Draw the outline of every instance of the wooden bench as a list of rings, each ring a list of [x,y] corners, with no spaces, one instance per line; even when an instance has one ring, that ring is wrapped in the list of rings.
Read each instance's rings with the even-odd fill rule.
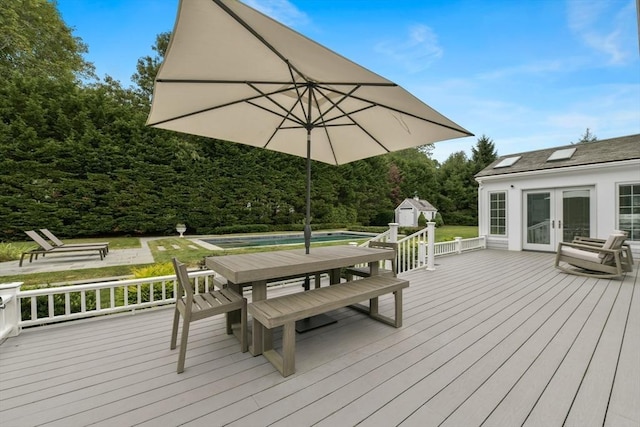
[[[338,284],[270,299],[253,302],[248,305],[248,312],[262,325],[268,330],[283,325],[282,354],[278,353],[273,347],[271,340],[264,340],[262,353],[280,372],[285,377],[295,373],[295,321],[361,302],[370,299],[369,313],[370,317],[398,328],[402,326],[402,289],[409,286],[409,281],[387,276],[374,276],[360,280]],[[389,318],[378,313],[378,296],[393,293],[395,298],[395,318]]]

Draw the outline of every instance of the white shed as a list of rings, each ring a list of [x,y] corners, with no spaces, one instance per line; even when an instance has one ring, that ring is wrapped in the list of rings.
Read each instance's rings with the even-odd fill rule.
[[[415,197],[413,198],[408,198],[401,202],[395,210],[395,221],[401,226],[418,226],[418,220],[421,213],[423,214],[425,218],[429,221],[435,220],[437,209],[427,201]]]
[[[559,242],[572,240],[575,235],[605,238],[614,230],[623,230],[629,233],[629,242],[635,255],[640,253],[640,134],[622,137],[503,156],[475,175],[479,186],[478,208],[479,234],[487,236],[487,247],[514,250],[533,250],[555,252]]]

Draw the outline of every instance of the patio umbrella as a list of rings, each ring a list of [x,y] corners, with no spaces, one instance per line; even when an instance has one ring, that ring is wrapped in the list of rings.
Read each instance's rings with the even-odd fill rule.
[[[305,245],[308,254],[311,234],[310,219],[311,159],[336,165],[442,140],[473,135],[427,105],[396,84],[368,70],[236,0],[181,0],[172,36],[162,64],[156,77],[152,105],[147,124],[155,127],[240,143],[307,158]]]

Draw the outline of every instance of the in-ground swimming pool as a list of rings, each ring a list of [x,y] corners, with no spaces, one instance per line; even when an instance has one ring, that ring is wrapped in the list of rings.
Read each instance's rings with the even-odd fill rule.
[[[277,234],[212,238],[201,239],[202,241],[224,249],[246,247],[283,245],[304,243],[304,235],[301,233],[297,234],[289,234],[275,235]],[[371,238],[373,235],[364,233],[348,232],[312,232],[311,243],[334,241],[345,241]]]

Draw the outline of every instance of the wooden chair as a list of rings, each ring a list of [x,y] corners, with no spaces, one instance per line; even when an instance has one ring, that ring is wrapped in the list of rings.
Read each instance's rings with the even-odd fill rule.
[[[623,245],[627,234],[617,233],[609,236],[600,247],[592,244],[560,242],[558,246],[555,261],[555,267],[560,269],[568,273],[582,276],[602,278],[610,278],[621,277],[624,271],[622,259]]]
[[[184,263],[180,263],[176,258],[172,258],[177,280],[181,288],[180,295],[184,292],[184,296],[177,296],[173,324],[170,349],[176,348],[179,319],[182,315],[183,321],[179,356],[177,367],[177,373],[182,373],[184,369],[190,323],[208,317],[225,313],[227,318],[227,334],[233,334],[228,313],[239,310],[241,319],[240,343],[242,352],[248,351],[247,328],[247,300],[228,288],[201,294],[195,294]]]
[[[391,262],[391,270],[383,268],[380,268],[378,274],[381,275],[388,275],[393,277],[397,277],[397,268],[396,261],[397,257],[398,243],[375,241],[369,241],[368,247],[373,248],[380,248],[394,251],[394,255]],[[353,276],[362,277],[370,277],[370,270],[369,266],[364,266],[362,267],[349,267],[344,270],[344,275],[347,281],[353,280]]]

